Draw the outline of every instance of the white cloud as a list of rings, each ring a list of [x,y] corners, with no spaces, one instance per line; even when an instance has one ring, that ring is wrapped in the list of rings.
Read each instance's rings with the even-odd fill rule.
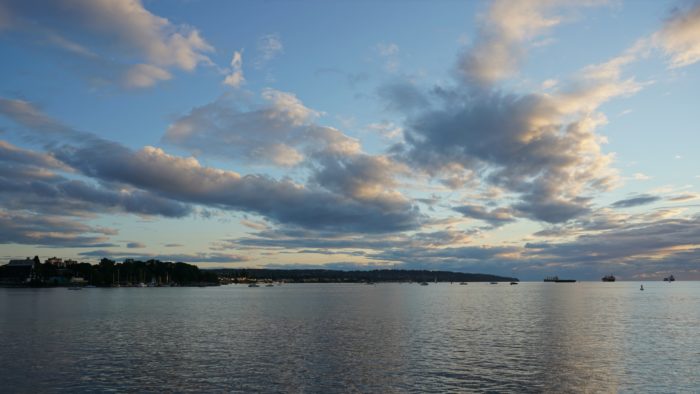
[[[374,132],[379,133],[383,138],[391,140],[401,137],[403,131],[402,127],[399,126],[392,122],[378,122],[367,125],[367,129]]]
[[[167,70],[148,64],[139,64],[130,68],[126,73],[124,78],[125,86],[133,88],[140,88],[149,87],[155,85],[157,82],[171,79],[172,75]]]
[[[238,51],[234,51],[230,65],[231,67],[231,71],[229,75],[227,75],[223,82],[225,84],[237,88],[241,86],[245,81],[243,74],[242,67],[242,52]]]
[[[268,34],[258,38],[257,46],[258,58],[255,63],[257,68],[262,68],[267,63],[275,58],[284,51],[284,47],[278,34]]]
[[[394,43],[380,43],[375,46],[375,49],[380,56],[384,59],[384,66],[385,70],[392,73],[397,71],[399,66],[399,62],[398,55],[400,50],[398,45]]]
[[[543,81],[541,85],[541,89],[546,90],[552,89],[558,85],[559,81],[555,79],[548,79],[544,81]]]
[[[497,0],[492,2],[487,12],[480,18],[477,36],[472,47],[462,56],[457,69],[466,81],[483,85],[489,85],[512,76],[517,72],[526,54],[524,43],[537,37],[551,28],[561,23],[563,17],[554,13],[564,6],[579,6],[599,3],[595,1],[569,2],[556,0],[539,0],[521,1]]]
[[[213,64],[206,54],[215,50],[200,34],[197,29],[184,25],[174,25],[167,19],[153,14],[145,8],[139,0],[110,1],[106,0],[55,0],[57,1],[32,3],[8,2],[0,13],[14,22],[4,27],[35,35],[45,35],[47,41],[57,46],[84,57],[97,58],[114,66],[129,69],[123,73],[128,76],[121,80],[129,87],[147,87],[171,77],[168,69],[173,68],[192,72],[199,64]],[[97,69],[102,65],[98,62],[93,65]]]
[[[654,40],[670,58],[669,63],[669,68],[678,68],[687,66],[700,61],[700,3],[696,3],[688,9],[679,9],[669,18],[662,29],[654,35]]]

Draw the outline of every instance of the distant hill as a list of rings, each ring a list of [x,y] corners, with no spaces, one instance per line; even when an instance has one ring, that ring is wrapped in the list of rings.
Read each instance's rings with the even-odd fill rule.
[[[445,271],[413,270],[397,270],[389,269],[362,271],[358,270],[354,271],[329,270],[324,269],[213,269],[208,271],[216,272],[220,277],[237,278],[244,278],[258,280],[286,281],[291,282],[318,282],[322,283],[353,282],[420,282],[424,281],[431,282],[435,281],[442,282],[503,282],[520,281],[516,278],[476,273],[464,273]]]

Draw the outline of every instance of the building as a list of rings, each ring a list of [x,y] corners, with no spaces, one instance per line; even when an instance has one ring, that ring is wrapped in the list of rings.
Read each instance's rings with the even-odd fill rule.
[[[0,284],[12,286],[29,284],[37,279],[36,270],[36,266],[39,262],[38,258],[32,259],[28,257],[24,260],[10,260],[8,264],[0,266]]]
[[[47,264],[53,265],[57,267],[63,267],[66,265],[65,264],[61,258],[57,258],[55,256],[44,261]]]

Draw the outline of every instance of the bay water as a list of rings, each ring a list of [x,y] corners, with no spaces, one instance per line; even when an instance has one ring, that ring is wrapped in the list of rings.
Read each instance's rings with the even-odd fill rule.
[[[285,284],[280,286],[252,288],[242,285],[200,288],[94,288],[72,291],[62,288],[38,289],[0,289],[0,392],[77,392],[90,391],[161,392],[499,392],[700,392],[700,282],[645,282],[643,292],[638,282],[521,283],[517,285],[476,283],[463,285],[445,283],[422,286],[415,284]]]

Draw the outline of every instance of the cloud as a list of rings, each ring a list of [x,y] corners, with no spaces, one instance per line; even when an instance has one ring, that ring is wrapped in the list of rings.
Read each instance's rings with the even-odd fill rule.
[[[9,99],[0,97],[0,114],[6,117],[15,123],[24,127],[32,131],[38,131],[48,134],[49,139],[53,135],[68,138],[81,138],[89,136],[74,130],[49,117],[29,102],[17,99]]]
[[[405,170],[400,164],[392,161],[388,156],[373,156],[359,153],[355,154],[338,154],[325,152],[317,154],[315,158],[318,164],[310,180],[339,195],[349,196],[359,201],[372,202],[390,207],[399,204],[408,204],[408,199],[393,189],[396,185],[395,176]]]
[[[17,165],[26,166],[37,167],[44,170],[62,170],[67,171],[70,169],[52,156],[20,148],[0,139],[0,162],[3,162]]]
[[[205,253],[183,254],[159,254],[143,253],[139,254],[105,249],[99,249],[80,253],[78,254],[81,256],[99,258],[109,258],[117,260],[133,259],[139,261],[147,261],[153,259],[164,261],[194,263],[237,263],[250,261],[250,257],[235,254],[225,253]]]
[[[153,66],[149,64],[137,64],[129,69],[124,77],[126,86],[133,88],[146,88],[154,85],[159,81],[166,81],[174,77],[169,72],[159,67]]]
[[[514,213],[511,209],[505,208],[496,208],[489,211],[484,206],[470,205],[464,205],[462,206],[454,207],[453,210],[462,214],[466,217],[484,221],[488,223],[494,227],[498,227],[516,220]]]
[[[367,129],[373,132],[379,133],[382,137],[388,140],[392,140],[401,137],[403,131],[401,127],[397,125],[392,122],[378,122],[374,123],[371,123],[366,126]]]
[[[137,64],[137,65],[130,67],[125,76],[125,82],[126,86],[134,88],[141,88],[153,86],[159,81],[168,80],[172,78],[172,75],[167,71],[161,68],[147,64]]]
[[[384,59],[384,67],[386,71],[393,73],[397,71],[399,66],[398,54],[400,50],[398,45],[394,43],[385,43],[381,42],[383,43],[378,43],[375,47],[376,52]]]
[[[377,92],[379,96],[384,102],[388,110],[402,112],[408,112],[424,108],[430,105],[430,103],[424,92],[421,91],[415,84],[405,81],[401,81],[383,85],[379,87]]]
[[[602,153],[601,146],[602,140],[595,132],[596,127],[605,121],[603,117],[589,111],[594,105],[584,97],[599,86],[589,86],[582,90],[576,90],[556,95],[531,94],[519,96],[490,93],[456,99],[442,108],[422,113],[410,120],[404,131],[406,143],[402,154],[408,162],[431,173],[454,172],[455,168],[476,173],[483,182],[520,194],[524,203],[518,209],[536,219],[548,221],[564,220],[586,211],[587,198],[579,196],[585,191],[609,189],[616,177],[608,167],[612,160],[612,156]]]
[[[341,234],[318,231],[313,229],[303,230],[284,228],[255,232],[253,236],[219,241],[217,248],[224,250],[230,248],[245,249],[249,248],[262,249],[281,249],[293,251],[313,249],[318,250],[342,250],[344,254],[352,254],[358,251],[365,250],[383,251],[388,250],[419,249],[427,249],[467,243],[470,241],[470,234],[462,231],[445,230],[430,232],[418,232],[411,234],[393,234],[377,235],[369,238],[361,234]]]
[[[137,0],[117,1],[61,0],[48,2],[31,1],[9,1],[4,4],[6,15],[16,22],[7,27],[25,34],[45,35],[50,43],[84,57],[97,57],[108,62],[120,64],[128,69],[123,82],[130,87],[148,87],[160,81],[172,78],[167,68],[191,71],[201,64],[212,64],[207,54],[215,49],[202,38],[198,30],[188,26],[172,24],[168,19],[152,14]],[[131,64],[133,59],[139,59],[136,64]]]
[[[481,89],[466,90],[461,86],[438,86],[426,93],[416,92],[415,96],[427,101],[427,105],[412,105],[398,95],[385,95],[385,99],[397,101],[389,104],[405,113],[404,143],[395,145],[391,151],[397,158],[432,176],[442,176],[448,179],[468,179],[472,187],[483,188],[496,187],[519,197],[511,206],[518,216],[553,223],[566,221],[588,212],[594,195],[614,187],[618,180],[617,171],[610,167],[615,156],[602,152],[606,139],[595,132],[608,120],[599,110],[600,106],[611,99],[636,93],[644,86],[632,78],[622,79],[622,68],[637,58],[638,48],[634,47],[607,62],[586,67],[550,93],[508,94],[500,90]]]
[[[261,68],[282,53],[283,53],[284,49],[282,42],[278,34],[267,34],[258,38],[257,45],[258,58],[255,63],[257,68]]]
[[[651,177],[643,173],[635,173],[634,175],[633,173],[632,179],[636,180],[645,181],[651,179]]]
[[[546,90],[552,89],[552,88],[556,87],[559,83],[559,81],[555,79],[548,79],[544,81],[543,81],[541,85],[541,89]]]
[[[697,241],[700,236],[700,219],[696,216],[686,218],[663,218],[658,220],[624,223],[609,230],[580,236],[569,242],[534,244],[527,245],[529,251],[525,258],[537,259],[542,262],[550,261],[565,264],[573,264],[580,269],[590,271],[594,269],[607,274],[611,269],[624,272],[631,276],[638,273],[673,270],[677,272],[684,271],[700,261],[700,247]]]
[[[696,193],[685,193],[678,195],[669,197],[667,200],[673,202],[683,202],[695,200],[699,198],[700,198],[700,194]]]
[[[666,22],[660,31],[653,35],[653,39],[658,46],[670,57],[669,62],[669,68],[678,68],[688,66],[697,62],[700,60],[700,3],[693,2],[690,7],[685,8],[677,8]]]
[[[654,202],[659,201],[661,198],[657,196],[647,195],[641,195],[636,197],[625,199],[614,202],[611,206],[614,208],[626,208],[650,204]]]
[[[224,95],[213,102],[193,109],[170,125],[163,138],[165,142],[187,149],[194,153],[202,152],[230,160],[268,163],[283,166],[293,166],[304,158],[295,146],[307,141],[309,130],[313,120],[321,114],[306,107],[295,95],[267,88],[261,95],[263,104],[247,103],[233,95]]]
[[[226,85],[236,88],[240,87],[245,81],[243,74],[242,67],[242,52],[235,50],[230,64],[231,68],[230,73],[226,77],[223,82]]]
[[[0,140],[0,162],[4,163],[0,171],[0,201],[5,208],[24,210],[28,209],[38,214],[46,214],[83,217],[108,212],[124,212],[142,215],[156,215],[170,217],[182,217],[191,214],[191,207],[141,190],[116,185],[98,184],[79,179],[73,173],[70,179],[59,173],[63,171],[75,172],[72,168],[50,155],[17,148],[6,142]]]
[[[564,18],[556,13],[566,6],[583,6],[598,3],[594,1],[573,3],[564,1],[550,0],[538,0],[515,2],[504,0],[497,0],[490,3],[489,10],[478,19],[477,35],[471,47],[460,57],[457,68],[460,75],[467,83],[479,86],[488,86],[494,83],[512,76],[518,71],[526,55],[525,43],[537,37],[551,28],[561,23]]]
[[[399,231],[415,228],[419,225],[420,214],[408,201],[360,200],[326,191],[307,188],[290,180],[276,180],[264,175],[241,175],[232,171],[204,167],[193,157],[185,158],[173,156],[156,147],[146,147],[138,151],[134,151],[115,143],[106,141],[81,147],[66,147],[55,152],[55,156],[88,176],[107,182],[121,183],[185,203],[194,203],[216,208],[258,213],[279,223],[326,230],[378,232]]]
[[[106,247],[113,246],[106,235],[114,235],[115,231],[110,229],[95,227],[73,220],[58,216],[48,215],[39,215],[24,211],[8,211],[0,208],[0,244],[12,243],[49,246],[82,248],[83,247]]]
[[[235,172],[202,166],[195,157],[179,157],[170,155],[158,147],[148,147],[135,151],[115,142],[105,140],[89,134],[84,138],[74,138],[84,134],[65,127],[64,134],[72,137],[70,142],[59,143],[60,139],[47,145],[52,156],[81,175],[118,189],[120,193],[107,193],[103,190],[91,188],[84,183],[61,185],[60,193],[73,192],[75,196],[98,196],[114,203],[130,212],[147,208],[149,213],[156,209],[168,209],[157,213],[165,215],[182,215],[190,212],[190,203],[212,208],[257,213],[279,224],[330,231],[379,233],[409,230],[419,227],[424,217],[410,201],[391,191],[385,192],[375,188],[362,188],[356,179],[351,194],[342,194],[338,188],[332,190],[315,186],[307,187],[287,179],[277,180],[265,175],[241,175]],[[362,156],[356,141],[331,128],[309,125],[304,131],[318,143],[310,153],[315,157],[350,161],[365,158],[378,165],[392,165],[387,159]],[[267,91],[262,94],[273,105],[261,111],[273,124],[277,122],[301,125],[316,114],[302,105],[294,96],[275,91]],[[35,117],[44,120],[38,124],[58,124],[38,111],[31,111],[34,116],[25,124],[30,127]],[[138,197],[139,203],[131,205],[132,197]],[[28,127],[29,134],[42,132]],[[24,103],[23,107],[34,109],[30,104]],[[321,164],[314,171],[324,171]],[[350,167],[357,169],[363,168],[358,164]],[[15,184],[17,177],[10,177]],[[58,186],[51,185],[54,192]]]
[[[146,247],[146,245],[140,242],[128,242],[126,245],[128,249],[144,248]]]

